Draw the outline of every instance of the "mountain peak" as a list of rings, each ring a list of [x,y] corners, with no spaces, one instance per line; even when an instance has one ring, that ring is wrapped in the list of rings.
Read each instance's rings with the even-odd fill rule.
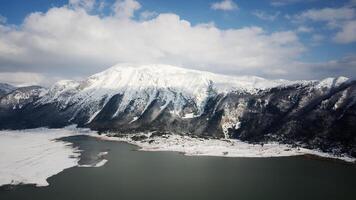
[[[112,88],[112,89],[124,86],[123,85],[135,88],[149,87],[158,88],[176,88],[193,89],[197,87],[213,85],[219,92],[224,92],[234,90],[243,90],[250,91],[275,87],[280,85],[293,84],[293,81],[281,80],[269,80],[254,76],[233,76],[216,74],[209,72],[182,68],[170,65],[158,64],[145,65],[133,64],[126,64],[118,64],[102,72],[90,76],[87,80],[88,86],[93,87]]]

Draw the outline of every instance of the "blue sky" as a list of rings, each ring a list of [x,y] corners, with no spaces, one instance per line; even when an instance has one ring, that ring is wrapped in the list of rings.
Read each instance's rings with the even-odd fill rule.
[[[2,0],[0,6],[2,33],[4,40],[0,40],[0,73],[0,79],[6,79],[10,73],[22,73],[22,78],[28,73],[31,81],[35,75],[40,82],[50,83],[42,77],[53,76],[52,80],[63,78],[80,78],[103,69],[116,62],[134,62],[138,58],[120,55],[110,55],[107,59],[101,55],[94,61],[83,62],[79,60],[94,59],[92,54],[78,53],[78,57],[63,55],[64,47],[58,46],[52,47],[50,56],[47,46],[32,44],[33,38],[43,37],[38,40],[48,41],[51,31],[57,31],[61,28],[54,25],[70,13],[85,11],[87,19],[94,15],[99,18],[98,24],[106,33],[116,37],[111,33],[121,32],[126,29],[132,31],[134,25],[139,32],[145,22],[151,21],[154,30],[153,21],[157,21],[156,25],[160,28],[168,25],[162,23],[178,23],[185,31],[183,21],[187,21],[192,30],[182,32],[185,40],[190,41],[200,29],[201,24],[206,24],[218,30],[221,36],[217,38],[213,35],[205,40],[218,40],[205,48],[217,53],[201,58],[201,62],[174,50],[166,50],[160,42],[155,40],[160,33],[152,33],[155,37],[151,38],[146,35],[123,35],[112,40],[117,40],[117,46],[111,46],[113,51],[130,47],[122,46],[122,40],[126,41],[138,39],[150,44],[143,47],[147,50],[138,55],[140,62],[160,62],[221,73],[228,73],[248,75],[256,75],[269,78],[306,79],[323,78],[329,76],[346,76],[354,78],[356,70],[356,32],[356,1],[352,0],[201,0],[184,1],[178,0],[7,0]],[[245,48],[252,53],[238,59],[243,60],[248,57],[246,64],[230,58],[233,50],[238,55]],[[251,44],[238,40],[242,35],[241,31],[246,29],[257,36],[245,40],[250,40]],[[183,53],[187,49],[197,49],[193,54],[199,51],[204,52],[202,43],[198,41],[196,46],[180,46]],[[43,27],[39,28],[41,21],[55,19],[59,21],[49,21],[53,29],[44,31]],[[266,60],[285,59],[276,56],[282,52],[286,52],[287,59],[282,62],[274,62],[263,64]],[[22,60],[12,58],[10,53],[20,48],[27,48],[16,57],[27,58]],[[50,38],[52,42],[65,43],[64,39],[67,35],[57,35]],[[56,57],[57,52],[61,60],[51,58],[46,61],[33,59],[28,57]],[[261,43],[261,49],[254,49],[248,50],[249,46]],[[289,40],[276,44],[278,33],[282,33],[281,40]],[[159,51],[156,55],[148,56],[145,60],[146,52]],[[169,19],[166,13],[178,16],[178,20]],[[126,11],[133,14],[124,18],[119,14]],[[107,20],[116,20],[117,26],[108,25]],[[167,33],[167,42],[170,43],[174,33]],[[88,22],[83,19],[73,26],[90,26],[79,23]],[[305,71],[301,72],[285,67],[288,65]],[[236,35],[227,34],[228,30],[237,30]],[[97,41],[97,38],[88,37],[88,43]],[[122,6],[118,9],[114,10],[114,6],[118,1]],[[38,17],[29,18],[36,12],[43,13]],[[217,45],[228,52],[217,51]],[[36,49],[36,56],[29,53],[22,53],[32,51]],[[6,48],[1,52],[1,41]],[[212,32],[207,28],[201,32],[203,36],[205,31]],[[53,13],[54,8],[64,8]],[[271,43],[274,47],[263,49]],[[213,60],[208,57],[214,57],[221,60]],[[55,17],[51,17],[45,13],[51,13]],[[78,65],[78,69],[73,69],[73,65]],[[68,25],[68,34],[72,31]],[[142,28],[151,33],[149,28]],[[124,23],[125,20],[132,24]],[[68,63],[63,62],[68,58]],[[13,47],[13,43],[19,47]],[[82,6],[91,4],[89,7]]]

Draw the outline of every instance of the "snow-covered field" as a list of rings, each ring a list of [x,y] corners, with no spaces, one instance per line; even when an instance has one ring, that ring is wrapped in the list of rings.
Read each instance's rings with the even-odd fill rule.
[[[47,178],[56,174],[67,168],[79,165],[78,164],[80,152],[69,143],[57,140],[56,139],[69,136],[78,135],[90,135],[94,133],[85,129],[76,129],[72,127],[61,129],[50,129],[44,128],[16,131],[0,131],[0,185],[13,184],[17,184],[21,183],[26,184],[35,184],[38,186],[48,186]],[[105,164],[104,160],[100,165]]]
[[[188,136],[174,135],[166,135],[162,137],[150,137],[150,134],[140,134],[145,136],[148,138],[138,141],[134,141],[131,137],[133,136],[117,137],[110,137],[110,134],[107,135],[98,136],[106,140],[124,141],[139,146],[141,151],[174,151],[181,152],[188,156],[212,156],[235,157],[271,157],[294,156],[308,154],[328,158],[340,159],[349,162],[356,162],[355,158],[344,156],[336,156],[318,151],[302,148],[294,148],[289,145],[274,143],[270,143],[262,145],[258,144],[250,144],[237,140],[228,139],[230,140],[209,139],[193,138]]]

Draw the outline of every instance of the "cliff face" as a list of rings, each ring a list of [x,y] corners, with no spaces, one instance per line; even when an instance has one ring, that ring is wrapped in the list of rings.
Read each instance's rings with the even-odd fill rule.
[[[350,81],[343,77],[326,79],[322,81],[302,81],[268,80],[256,77],[239,77],[225,76],[167,66],[116,66],[101,73],[96,74],[81,82],[69,81],[60,81],[49,89],[35,87],[19,88],[1,97],[0,102],[0,127],[4,129],[14,129],[31,128],[43,126],[54,127],[61,127],[72,124],[77,124],[82,127],[89,127],[99,131],[113,130],[125,132],[150,131],[154,130],[203,136],[212,136],[222,138],[236,138],[247,141],[254,142],[276,141],[314,148],[336,153],[346,153],[356,157],[356,82]]]

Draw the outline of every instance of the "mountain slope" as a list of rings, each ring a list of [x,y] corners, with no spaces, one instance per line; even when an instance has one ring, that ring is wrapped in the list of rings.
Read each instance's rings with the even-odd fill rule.
[[[5,83],[0,83],[0,97],[16,89],[17,88],[13,86]]]
[[[146,108],[152,101],[158,98],[166,102],[166,106],[171,102],[174,107],[174,113],[185,115],[181,112],[186,101],[190,101],[196,106],[195,110],[196,114],[201,114],[205,102],[211,94],[209,93],[221,94],[233,91],[244,91],[253,93],[259,90],[273,87],[283,84],[291,84],[291,82],[285,81],[271,81],[256,77],[234,77],[217,75],[210,73],[184,69],[166,65],[161,65],[139,66],[133,67],[130,65],[117,65],[103,72],[96,74],[81,82],[65,81],[61,81],[51,88],[48,96],[41,101],[42,104],[57,102],[64,108],[69,104],[79,104],[83,106],[90,105],[91,109],[88,111],[90,116],[89,123],[99,113],[103,106],[99,105],[101,101],[104,106],[112,96],[118,94],[122,94],[120,104],[112,117],[116,117],[119,113],[124,111],[130,103],[134,103],[133,107],[142,107]],[[66,97],[70,95],[69,99]]]
[[[103,72],[94,75],[80,82],[72,81],[60,81],[48,90],[41,88],[34,88],[25,90],[32,97],[20,102],[21,106],[14,105],[13,97],[16,90],[0,99],[0,128],[29,128],[42,126],[59,127],[75,123],[81,126],[103,131],[114,130],[122,132],[151,131],[155,130],[186,134],[224,138],[237,138],[252,142],[277,141],[330,151],[352,155],[356,154],[355,123],[356,117],[356,83],[343,77],[326,79],[321,81],[302,81],[268,80],[251,76],[239,77],[218,75],[206,72],[185,69],[164,65],[154,65],[134,66],[126,64],[115,66]]]

